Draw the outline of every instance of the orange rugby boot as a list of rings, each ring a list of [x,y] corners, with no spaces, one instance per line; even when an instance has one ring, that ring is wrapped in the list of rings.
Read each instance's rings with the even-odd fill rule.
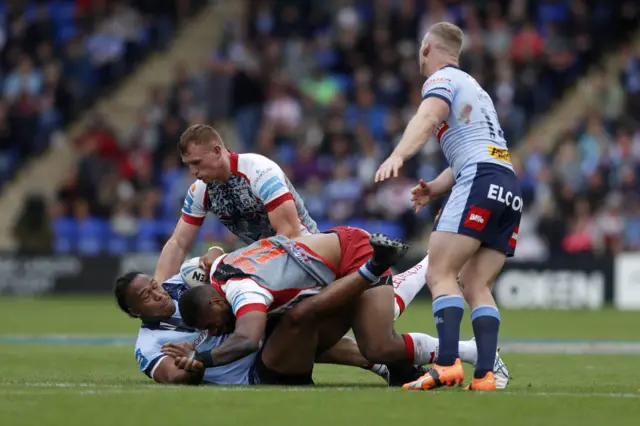
[[[496,381],[493,372],[487,372],[483,378],[477,379],[474,377],[469,385],[464,390],[481,391],[496,391]]]
[[[452,366],[440,366],[436,364],[424,375],[415,381],[403,385],[403,390],[428,390],[443,386],[445,385],[450,387],[456,384],[460,385],[464,380],[464,371],[459,357]]]

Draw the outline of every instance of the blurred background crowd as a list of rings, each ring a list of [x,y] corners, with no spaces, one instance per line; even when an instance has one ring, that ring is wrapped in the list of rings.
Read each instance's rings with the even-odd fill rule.
[[[640,7],[635,1],[566,0],[460,1],[430,0],[232,0],[250,3],[245,19],[227,22],[221,44],[213,47],[208,64],[175,63],[171,86],[149,86],[147,104],[138,113],[136,125],[124,134],[116,134],[104,116],[87,116],[84,133],[73,142],[83,154],[76,168],[69,170],[50,209],[38,196],[29,198],[15,231],[23,252],[96,253],[157,252],[174,228],[186,190],[194,179],[182,168],[175,144],[188,124],[233,120],[238,142],[232,149],[263,154],[279,163],[305,200],[306,207],[321,229],[344,222],[408,238],[428,230],[438,204],[417,217],[410,209],[408,191],[418,178],[433,179],[446,165],[436,141],[430,141],[419,156],[404,167],[402,177],[381,185],[373,185],[373,173],[400,138],[407,123],[421,101],[417,51],[427,27],[438,21],[456,22],[466,32],[461,67],[479,81],[494,100],[525,196],[525,209],[516,256],[525,259],[544,259],[562,253],[601,253],[640,249],[640,53],[628,38],[637,27]],[[179,21],[201,5],[194,1],[56,1],[43,2],[4,2],[0,8],[1,87],[0,110],[0,182],[9,180],[21,161],[43,151],[64,125],[141,61],[152,50],[166,48]],[[590,101],[587,119],[569,123],[559,140],[538,140],[527,133],[564,93],[608,54],[619,50],[623,64],[621,73],[612,75],[602,68],[586,87]],[[214,219],[206,220],[200,241],[235,243]]]

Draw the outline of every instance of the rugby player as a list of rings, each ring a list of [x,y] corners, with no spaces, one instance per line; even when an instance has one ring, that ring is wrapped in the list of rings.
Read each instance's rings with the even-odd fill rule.
[[[179,296],[189,289],[179,274],[160,284],[150,277],[138,272],[129,272],[118,279],[114,288],[115,297],[121,309],[130,316],[142,320],[135,346],[135,357],[141,371],[156,382],[174,384],[193,384],[208,383],[224,385],[238,385],[249,384],[249,373],[255,361],[255,354],[251,354],[227,365],[204,369],[187,371],[176,367],[172,358],[163,352],[163,347],[169,343],[188,343],[190,349],[209,350],[217,347],[226,339],[226,335],[214,336],[210,335],[207,330],[199,330],[187,326],[183,323],[178,304]],[[370,370],[390,382],[395,381],[385,366],[372,364],[361,355],[356,344],[352,339],[344,337],[336,345],[317,357],[316,362],[355,366]],[[460,342],[473,353],[475,345],[471,342]]]
[[[369,243],[369,234],[359,228],[339,227],[322,234],[299,237],[293,240],[280,236],[265,239],[227,255],[218,254],[211,271],[211,286],[197,287],[183,294],[179,302],[185,324],[207,330],[213,335],[218,334],[220,329],[226,330],[235,322],[234,339],[229,339],[211,352],[216,365],[235,360],[268,336],[281,315],[303,299],[310,298],[313,302],[306,302],[312,311],[314,305],[326,306],[322,314],[308,314],[304,321],[318,320],[320,316],[326,317],[330,306],[333,311],[345,306],[345,302],[332,295],[333,281],[358,272],[365,277],[372,261],[366,261],[376,254]],[[393,328],[391,279],[390,272],[379,269],[370,275],[376,284],[348,306],[347,318],[340,318],[324,331],[333,335],[321,348],[329,347],[352,327],[361,351],[368,360],[393,366],[404,364],[424,364],[432,362],[435,354],[432,337],[421,333],[410,333],[397,336]],[[495,355],[496,367],[502,372],[503,386],[507,384],[508,374],[499,356]],[[371,342],[383,346],[374,354],[369,353]],[[296,315],[296,322],[303,321]]]
[[[166,351],[176,356],[175,364],[186,371],[225,365],[260,350],[250,376],[252,384],[281,385],[313,385],[312,374],[315,356],[335,344],[349,329],[349,318],[353,316],[354,301],[368,288],[377,286],[383,277],[389,277],[389,269],[406,251],[409,247],[378,234],[372,236],[365,265],[357,267],[351,258],[342,263],[334,247],[330,247],[330,240],[339,240],[337,235],[323,234],[299,238],[296,242],[281,235],[263,240],[244,249],[218,258],[211,275],[212,285],[192,288],[181,296],[179,304],[185,324],[208,330],[211,336],[234,327],[233,333],[218,347],[211,350],[181,353],[177,345],[167,345]],[[282,318],[277,314],[290,309]],[[332,261],[340,266],[328,268]],[[338,268],[345,268],[340,277]],[[312,244],[314,250],[301,242]],[[283,285],[278,287],[278,281],[283,281]],[[268,311],[271,322],[267,324]]]
[[[510,161],[510,156],[493,102],[484,89],[469,75],[458,68],[463,36],[461,28],[446,22],[439,22],[430,27],[421,44],[419,55],[420,73],[427,78],[422,89],[423,100],[414,117],[410,120],[399,144],[376,173],[375,181],[380,182],[396,176],[403,163],[414,155],[432,135],[436,137],[450,166],[435,179],[427,183],[421,180],[412,191],[412,201],[417,211],[433,199],[448,193],[436,221],[429,242],[430,263],[425,277],[434,299],[432,308],[438,332],[440,349],[435,365],[419,380],[404,386],[408,389],[424,390],[463,382],[464,374],[459,358],[457,343],[464,309],[464,299],[469,304],[474,333],[478,348],[478,359],[472,380],[467,389],[489,391],[497,389],[492,370],[500,322],[500,314],[491,293],[492,286],[507,257],[514,254],[523,204],[519,186]],[[456,282],[459,273],[462,287]]]
[[[191,126],[183,133],[179,142],[179,149],[182,159],[196,179],[186,194],[181,216],[172,235],[163,248],[154,275],[158,282],[163,282],[177,272],[191,247],[208,212],[217,216],[227,229],[247,244],[276,235],[282,235],[292,238],[319,232],[316,224],[309,215],[302,200],[280,167],[270,159],[257,154],[237,154],[227,149],[218,133],[210,126],[197,124]],[[419,274],[406,275],[404,280],[396,282],[394,314],[397,318],[425,284],[424,277]],[[203,261],[201,267],[207,271],[211,265]],[[427,258],[419,265],[426,270]]]

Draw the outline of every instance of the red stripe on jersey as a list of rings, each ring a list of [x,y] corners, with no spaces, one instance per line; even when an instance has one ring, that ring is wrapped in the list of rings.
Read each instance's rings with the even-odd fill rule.
[[[515,249],[516,248],[519,231],[519,227],[520,226],[516,227],[511,236],[508,243],[510,247],[514,248]]]
[[[306,250],[307,252],[321,260],[336,276],[336,277],[340,276],[338,268],[332,264],[329,260],[322,256],[318,254],[314,251],[304,244],[299,242],[295,242],[295,244],[300,246]]]
[[[441,139],[441,138],[445,131],[446,132],[449,128],[448,123],[445,121],[440,124],[440,125],[436,127],[436,134],[439,144]]]
[[[286,193],[278,197],[265,205],[266,210],[268,213],[274,210],[285,202],[290,200],[294,201],[294,205],[295,205],[295,201],[292,194],[289,192]]]
[[[236,153],[230,150],[228,150],[228,151],[230,155],[230,165],[231,173],[235,175],[241,176],[243,178],[249,183],[250,183],[250,181],[246,175],[238,170],[239,154]]]
[[[196,226],[200,226],[203,224],[205,217],[197,217],[191,216],[183,212],[182,211],[181,218],[187,223]]]
[[[236,318],[237,319],[246,314],[250,312],[267,312],[267,306],[261,303],[252,303],[243,306],[237,311],[235,316]]]

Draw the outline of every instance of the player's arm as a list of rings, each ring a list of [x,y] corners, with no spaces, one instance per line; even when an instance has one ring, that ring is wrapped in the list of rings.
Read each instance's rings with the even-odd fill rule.
[[[260,348],[260,343],[264,336],[266,326],[267,316],[265,311],[256,310],[247,313],[236,320],[235,329],[233,333],[219,346],[207,353],[200,353],[196,354],[195,359],[201,361],[205,368],[229,364],[255,352]]]
[[[182,358],[176,361],[180,368],[188,370],[194,365],[200,365],[206,368],[228,364],[240,359],[257,351],[264,337],[267,319],[267,308],[274,300],[271,293],[249,278],[228,280],[222,288],[236,318],[234,333],[225,339],[223,343],[210,351],[193,353],[189,359]]]
[[[274,162],[263,157],[258,167],[259,173],[256,173],[251,182],[251,188],[254,194],[264,203],[268,216],[270,222],[278,235],[282,235],[292,238],[296,237],[300,235],[301,224],[299,219],[295,202],[292,194],[289,189],[287,178],[281,168]]]
[[[152,379],[158,383],[167,384],[200,385],[202,381],[204,373],[204,368],[199,369],[195,368],[189,371],[184,370],[177,367],[174,362],[174,358],[167,356],[163,356],[158,362],[153,372]]]
[[[205,205],[206,189],[206,185],[199,181],[191,186],[185,197],[181,216],[172,235],[163,248],[159,258],[154,276],[158,282],[164,282],[179,271],[180,267],[193,244],[207,213]]]
[[[430,195],[432,198],[436,198],[445,194],[452,188],[455,183],[455,177],[451,168],[449,167],[433,180],[429,182]]]
[[[391,156],[398,156],[404,161],[412,157],[430,138],[434,134],[436,127],[446,119],[450,112],[450,103],[439,97],[433,95],[425,98],[420,105],[416,113],[409,122],[400,142],[393,152]]]

